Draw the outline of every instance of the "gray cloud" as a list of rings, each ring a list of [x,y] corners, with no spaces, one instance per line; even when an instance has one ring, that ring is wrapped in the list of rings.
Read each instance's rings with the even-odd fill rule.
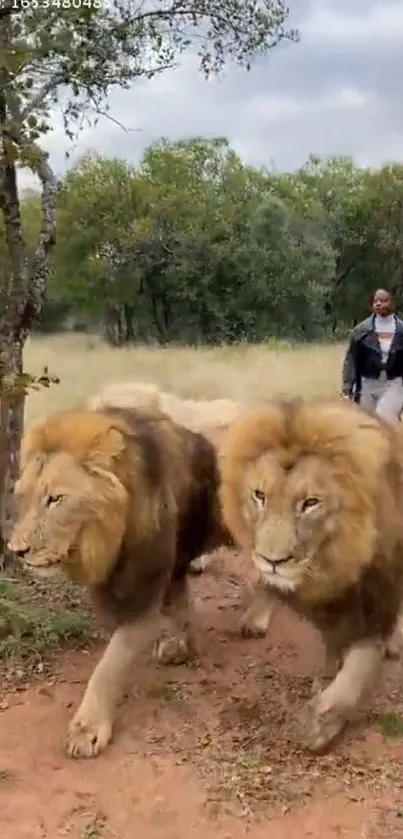
[[[259,165],[272,165],[281,170],[295,168],[303,164],[311,152],[319,154],[350,154],[362,165],[377,165],[387,160],[403,158],[403,112],[400,89],[403,66],[403,2],[396,0],[289,0],[292,11],[291,24],[300,27],[302,39],[299,44],[284,43],[274,49],[268,58],[256,61],[250,74],[231,66],[221,78],[204,81],[192,56],[186,56],[179,68],[149,82],[139,81],[128,92],[116,91],[110,97],[111,114],[128,129],[127,133],[110,121],[103,119],[96,128],[83,130],[75,147],[66,139],[57,112],[54,118],[54,130],[44,143],[50,153],[53,166],[59,175],[66,169],[65,151],[69,151],[73,162],[89,148],[106,155],[116,155],[136,164],[146,146],[163,135],[175,140],[187,136],[227,136],[238,153],[248,162]],[[21,172],[21,185],[32,185],[32,178]]]

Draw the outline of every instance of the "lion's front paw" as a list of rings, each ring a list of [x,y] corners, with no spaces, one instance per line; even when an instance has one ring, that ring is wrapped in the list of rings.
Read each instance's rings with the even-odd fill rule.
[[[198,557],[191,561],[188,567],[188,572],[194,575],[201,575],[212,562],[212,558],[209,554],[205,554]]]
[[[103,751],[111,739],[112,735],[112,726],[109,720],[100,718],[98,719],[82,715],[78,712],[71,722],[69,727],[66,744],[66,750],[69,757],[76,758],[84,757],[88,758],[97,756],[102,751]]]
[[[303,744],[308,751],[317,754],[324,752],[331,745],[333,741],[342,731],[347,723],[346,716],[341,713],[338,709],[331,707],[323,707],[322,696],[320,695],[309,702],[305,710],[303,723],[302,738]]]
[[[266,636],[269,622],[266,615],[258,615],[249,607],[243,615],[240,622],[240,631],[242,636],[246,638],[262,638]]]
[[[164,665],[177,665],[187,663],[192,659],[194,654],[185,640],[175,636],[171,636],[169,637],[164,637],[159,639],[154,646],[153,655],[157,662]]]

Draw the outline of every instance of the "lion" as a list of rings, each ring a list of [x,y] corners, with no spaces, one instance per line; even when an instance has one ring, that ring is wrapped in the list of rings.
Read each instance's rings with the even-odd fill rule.
[[[245,414],[230,431],[223,449],[220,496],[224,521],[237,543],[249,551],[260,578],[255,591],[255,598],[243,619],[243,629],[251,634],[265,634],[269,626],[275,602],[284,601],[319,630],[326,651],[326,665],[320,684],[314,679],[312,696],[305,713],[301,739],[309,751],[319,753],[327,749],[356,713],[376,682],[388,642],[396,627],[402,627],[401,613],[403,593],[403,441],[398,428],[364,412],[360,407],[345,401],[311,401],[290,400],[277,402]]]
[[[135,408],[139,407],[153,410],[158,408],[178,423],[192,430],[207,433],[211,431],[226,430],[244,409],[243,404],[230,399],[219,399],[205,400],[183,399],[173,394],[160,390],[155,384],[133,381],[131,382],[119,382],[106,385],[88,400],[86,407],[94,410],[109,406]]]
[[[218,491],[220,477],[215,448],[207,438],[178,425],[158,410],[152,411],[111,408],[98,411],[76,410],[58,412],[33,424],[26,432],[21,446],[21,468],[15,491],[18,507],[18,517],[8,546],[34,574],[62,571],[72,580],[89,587],[96,607],[114,632],[89,681],[81,703],[69,726],[66,747],[70,757],[91,757],[100,753],[111,740],[117,703],[128,686],[137,656],[154,643],[154,654],[159,661],[178,663],[195,654],[196,648],[188,594],[187,569],[193,558],[232,541],[221,519]]]
[[[90,397],[86,402],[85,407],[91,410],[99,410],[106,407],[143,408],[150,410],[161,410],[160,405],[160,391],[156,385],[146,382],[124,381],[122,382],[114,382],[103,386],[100,391]]]
[[[183,399],[171,393],[161,390],[154,383],[138,381],[124,381],[106,384],[87,401],[85,407],[95,411],[105,407],[111,407],[144,408],[150,410],[161,410],[169,416],[176,422],[194,431],[199,431],[206,434],[218,432],[221,438],[234,420],[239,417],[245,407],[242,403],[229,399],[196,400],[190,399]],[[213,559],[211,554],[198,556],[189,566],[189,572],[195,575],[202,574],[210,565]]]

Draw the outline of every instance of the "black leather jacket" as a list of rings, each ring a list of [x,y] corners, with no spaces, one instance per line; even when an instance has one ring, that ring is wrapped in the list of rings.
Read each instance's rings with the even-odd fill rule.
[[[383,364],[381,350],[374,324],[375,316],[371,315],[353,329],[345,357],[342,372],[342,394],[358,400],[360,394],[362,377],[373,379],[378,379],[382,371],[386,372],[387,378],[391,380],[399,377],[403,378],[403,321],[396,317],[396,329],[385,367]]]

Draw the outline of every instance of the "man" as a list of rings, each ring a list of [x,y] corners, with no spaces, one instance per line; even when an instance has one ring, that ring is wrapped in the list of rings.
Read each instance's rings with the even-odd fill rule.
[[[342,396],[359,402],[365,408],[373,411],[385,419],[391,421],[398,420],[403,407],[403,321],[397,318],[395,302],[392,294],[384,289],[378,289],[373,296],[372,307],[372,315],[358,325],[353,329],[342,370]]]

